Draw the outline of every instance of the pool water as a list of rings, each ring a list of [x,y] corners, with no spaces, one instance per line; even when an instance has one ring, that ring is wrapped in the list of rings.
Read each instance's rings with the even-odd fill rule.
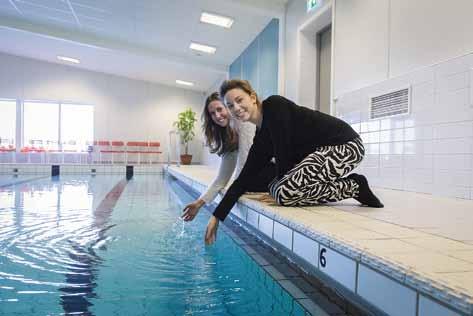
[[[151,176],[142,175],[127,181],[121,176],[62,176],[56,179],[46,178],[38,179],[0,188],[0,315],[220,315],[305,315],[304,309],[221,230],[215,245],[206,248],[203,239],[209,213],[203,209],[192,223],[185,223],[179,219],[183,205],[191,201],[191,197],[171,180],[159,175]]]

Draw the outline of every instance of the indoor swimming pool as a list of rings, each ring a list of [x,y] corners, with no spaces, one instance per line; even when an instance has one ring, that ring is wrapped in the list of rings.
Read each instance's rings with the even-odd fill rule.
[[[220,315],[306,315],[304,309],[276,282],[262,269],[221,229],[216,245],[209,247],[204,246],[203,237],[209,214],[204,209],[190,225],[178,219],[182,208],[191,198],[183,189],[161,175],[149,176],[136,176],[129,182],[121,176],[80,176],[62,176],[56,179],[48,177],[23,181],[9,186],[6,179],[2,179],[0,190],[0,315]]]

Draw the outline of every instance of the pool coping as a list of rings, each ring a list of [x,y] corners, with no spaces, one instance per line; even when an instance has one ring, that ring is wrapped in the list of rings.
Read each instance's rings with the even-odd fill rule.
[[[420,301],[430,301],[442,308],[448,310],[454,315],[460,315],[469,316],[473,315],[473,298],[456,289],[450,287],[437,281],[408,269],[408,268],[397,263],[390,262],[381,257],[357,248],[329,234],[320,232],[298,223],[289,220],[265,208],[263,204],[243,196],[239,200],[230,217],[234,220],[235,218],[260,232],[270,240],[286,249],[291,259],[299,262],[311,272],[321,272],[334,281],[334,286],[355,299],[365,302],[367,301],[358,293],[358,282],[360,270],[364,273],[373,274],[381,280],[393,286],[400,287],[402,291],[409,293],[409,297],[415,297],[415,302],[411,302],[416,309],[411,315],[419,315],[419,309]],[[329,252],[335,256],[339,256],[340,263],[346,261],[356,268],[356,276],[354,290],[342,284],[344,280],[337,275],[321,269],[319,260],[315,265],[293,251],[295,233],[312,242],[318,249],[319,256],[322,249]],[[206,189],[207,185],[187,175],[177,168],[169,167],[164,170],[198,192],[202,192]],[[275,238],[274,231],[274,225],[281,225],[289,230],[292,237],[291,249],[280,243],[281,238]],[[272,232],[267,231],[272,224]],[[221,199],[220,195],[217,200]]]

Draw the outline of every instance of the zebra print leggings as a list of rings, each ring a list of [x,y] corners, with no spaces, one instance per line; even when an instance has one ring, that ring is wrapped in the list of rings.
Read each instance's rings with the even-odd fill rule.
[[[361,138],[357,138],[342,145],[326,146],[320,147],[310,154],[280,179],[275,179],[269,186],[270,193],[279,205],[292,206],[312,205],[320,203],[339,201],[345,199],[358,196],[358,185],[353,179],[343,178],[356,167],[362,161],[364,154],[364,147]]]

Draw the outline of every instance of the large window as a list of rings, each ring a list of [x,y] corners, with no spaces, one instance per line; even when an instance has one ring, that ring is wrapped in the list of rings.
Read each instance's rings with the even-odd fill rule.
[[[63,104],[57,103],[35,102],[24,102],[24,119],[23,146],[40,147],[50,150],[81,151],[86,151],[88,146],[93,144],[93,106],[87,105]]]
[[[92,145],[93,139],[93,106],[85,105],[61,104],[61,139],[64,150],[77,150],[86,151],[88,145]]]
[[[51,150],[51,149],[55,150],[59,149],[59,104],[55,103],[31,102],[24,102],[24,121],[23,146],[40,147]]]
[[[0,100],[0,148],[13,148],[15,145],[15,140],[16,128],[15,130],[16,122],[16,100]]]

